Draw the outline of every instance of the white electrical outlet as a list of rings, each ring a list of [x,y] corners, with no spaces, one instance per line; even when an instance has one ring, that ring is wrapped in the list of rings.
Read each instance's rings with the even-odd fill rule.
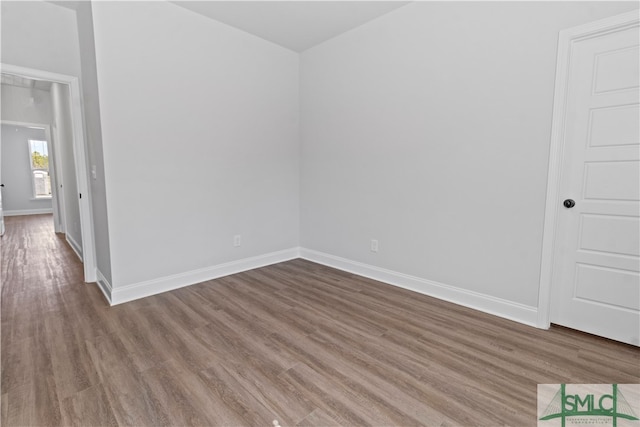
[[[241,245],[241,235],[235,235],[233,241],[234,248],[235,247],[240,247]]]
[[[379,243],[378,240],[374,239],[371,240],[370,248],[371,252],[378,252],[379,247]]]

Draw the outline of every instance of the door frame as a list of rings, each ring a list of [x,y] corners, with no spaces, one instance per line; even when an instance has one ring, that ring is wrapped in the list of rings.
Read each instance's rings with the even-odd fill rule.
[[[562,178],[562,167],[568,154],[565,150],[565,131],[567,107],[567,94],[569,83],[569,69],[573,43],[578,40],[595,37],[611,32],[624,30],[638,25],[640,21],[639,9],[629,12],[560,31],[559,35],[551,137],[545,213],[544,218],[541,265],[539,289],[537,327],[548,329],[551,323],[550,314],[554,260],[558,254],[558,213],[562,206],[560,198],[560,186]]]
[[[78,190],[84,197],[79,198],[80,224],[82,236],[84,281],[88,283],[96,282],[97,278],[96,269],[96,254],[90,186],[88,170],[89,161],[87,144],[84,134],[84,119],[80,85],[78,77],[1,63],[0,70],[4,73],[12,74],[37,80],[42,80],[65,84],[69,87],[70,100],[71,124],[73,135],[73,146],[74,162]]]
[[[64,212],[64,197],[63,192],[59,190],[63,184],[63,180],[61,174],[58,143],[52,138],[51,125],[42,123],[24,122],[18,121],[0,120],[1,125],[5,125],[23,127],[39,127],[44,129],[45,135],[49,146],[49,150],[53,161],[51,170],[54,172],[51,174],[52,196],[52,206],[54,221],[54,231],[57,233],[65,233],[66,227]]]

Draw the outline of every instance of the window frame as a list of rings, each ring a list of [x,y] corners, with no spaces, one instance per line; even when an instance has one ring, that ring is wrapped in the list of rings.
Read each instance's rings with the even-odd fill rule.
[[[38,171],[44,172],[48,175],[50,184],[49,186],[51,190],[51,182],[50,165],[47,169],[41,168],[34,168],[32,154],[32,142],[42,142],[45,144],[47,151],[47,157],[50,162],[51,158],[49,154],[49,143],[47,140],[39,139],[28,139],[27,142],[28,154],[28,158],[30,170],[30,175],[32,194],[32,200],[47,200],[52,199],[52,194],[47,195],[43,196],[38,196],[36,193],[36,184],[35,180],[34,173]]]

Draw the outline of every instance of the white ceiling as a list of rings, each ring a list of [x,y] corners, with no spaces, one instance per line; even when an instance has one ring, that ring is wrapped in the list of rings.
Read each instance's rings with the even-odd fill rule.
[[[295,51],[300,52],[374,19],[411,2],[408,1],[393,0],[395,1],[173,1],[172,3],[242,30]]]

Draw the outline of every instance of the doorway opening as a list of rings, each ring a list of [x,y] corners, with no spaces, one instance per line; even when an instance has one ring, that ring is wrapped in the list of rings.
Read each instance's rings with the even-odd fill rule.
[[[9,216],[40,214],[52,214],[57,203],[57,196],[54,164],[49,125],[43,124],[17,122],[2,120],[0,147],[0,176],[2,176],[2,217]],[[8,88],[3,84],[3,96],[5,96]],[[5,101],[4,107],[8,106]]]
[[[54,232],[63,233],[67,242],[83,263],[84,282],[96,282],[95,245],[87,168],[88,160],[84,134],[82,108],[78,78],[44,71],[2,64],[2,137],[0,144],[0,172],[3,186],[0,191],[4,193],[4,201],[0,195],[0,232],[6,226],[3,215],[25,215],[50,212]],[[31,209],[16,209],[15,199],[19,186],[23,193],[25,188],[12,171],[22,166],[22,177],[28,177],[29,202],[35,207]],[[13,153],[5,146],[12,143],[11,149],[19,148],[24,161],[2,158]]]

